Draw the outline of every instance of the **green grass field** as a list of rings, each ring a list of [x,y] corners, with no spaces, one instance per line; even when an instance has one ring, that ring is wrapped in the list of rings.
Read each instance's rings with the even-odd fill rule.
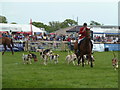
[[[2,58],[2,69],[3,73],[2,78],[2,84],[3,88],[118,88],[118,71],[119,70],[115,71],[112,66],[111,60],[113,57],[113,56],[112,52],[95,52],[94,55],[96,60],[95,62],[95,66],[92,68],[89,66],[88,65],[84,67],[78,66],[74,66],[72,63],[69,65],[65,63],[65,58],[67,54],[67,52],[55,51],[55,53],[57,53],[60,55],[59,62],[56,66],[54,63],[48,63],[48,65],[46,66],[42,64],[42,60],[40,59],[39,54],[38,52],[35,52],[38,56],[39,61],[35,63],[34,62],[30,65],[24,65],[22,61],[22,54],[23,52],[17,52],[16,51],[14,55],[11,54],[11,52],[6,52],[4,56]],[[119,52],[115,52],[117,56],[117,54]],[[28,52],[24,52],[25,53],[27,53]]]

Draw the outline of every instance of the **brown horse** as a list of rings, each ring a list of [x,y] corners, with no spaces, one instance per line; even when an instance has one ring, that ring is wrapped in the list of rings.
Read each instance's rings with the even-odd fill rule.
[[[91,42],[90,33],[90,29],[87,29],[86,32],[86,37],[81,41],[80,45],[78,45],[78,41],[76,41],[76,43],[74,45],[74,49],[76,56],[77,54],[78,60],[78,65],[80,65],[80,61],[82,58],[82,65],[84,68],[84,59],[83,55],[88,55],[88,59],[89,57],[88,62],[90,61],[91,63],[91,67],[93,67],[92,58],[91,57],[92,51],[92,47],[93,47]]]
[[[4,52],[3,50],[2,55],[4,55],[4,53],[7,49],[6,45],[7,47],[8,45],[8,49],[9,47],[12,52],[13,55],[14,53],[12,47],[13,49],[14,45],[12,39],[11,39],[8,37],[2,37],[2,39],[0,39],[0,43],[3,44],[4,48]],[[12,45],[12,46],[11,47],[11,45]]]

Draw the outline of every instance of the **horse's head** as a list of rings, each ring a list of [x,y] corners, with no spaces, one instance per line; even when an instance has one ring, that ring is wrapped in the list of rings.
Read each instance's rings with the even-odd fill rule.
[[[90,29],[86,29],[86,37],[89,38],[90,38]]]

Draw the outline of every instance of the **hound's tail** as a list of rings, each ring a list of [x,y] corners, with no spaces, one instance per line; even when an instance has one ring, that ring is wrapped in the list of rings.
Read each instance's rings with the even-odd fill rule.
[[[68,55],[70,55],[70,51],[68,49]]]
[[[24,57],[24,52],[23,55]]]
[[[113,55],[115,59],[116,57],[115,52],[113,50]]]

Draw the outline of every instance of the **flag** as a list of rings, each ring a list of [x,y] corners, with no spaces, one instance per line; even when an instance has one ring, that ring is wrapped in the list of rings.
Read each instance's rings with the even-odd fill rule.
[[[32,19],[30,19],[30,23],[31,35],[33,35],[32,26]]]

